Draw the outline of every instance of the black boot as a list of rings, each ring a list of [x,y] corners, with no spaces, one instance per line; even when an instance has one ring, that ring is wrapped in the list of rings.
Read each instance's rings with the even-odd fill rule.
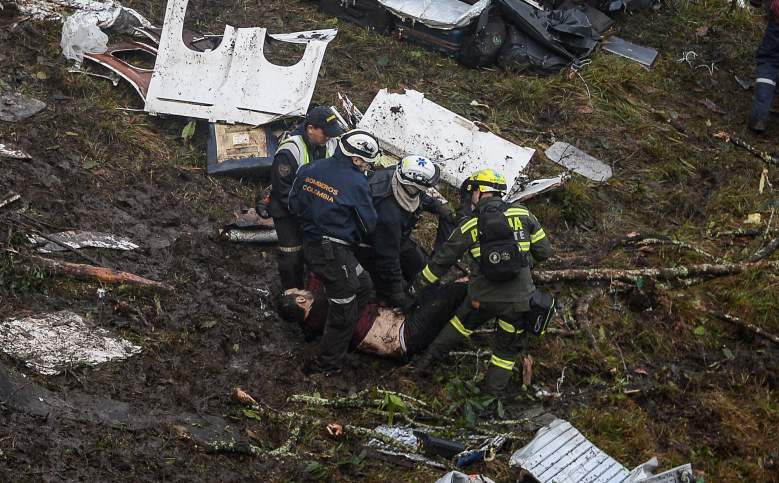
[[[414,373],[426,378],[432,375],[434,364],[445,357],[449,351],[460,345],[466,338],[450,324],[447,324],[428,348],[426,352],[419,356],[417,360],[412,363],[414,367]]]
[[[760,81],[755,83],[752,109],[751,110],[748,121],[748,127],[755,132],[761,133],[765,131],[768,121],[776,88],[776,86],[768,82]]]

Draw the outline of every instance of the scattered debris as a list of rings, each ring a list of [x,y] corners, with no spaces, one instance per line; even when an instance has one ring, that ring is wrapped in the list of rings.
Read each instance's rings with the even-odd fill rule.
[[[257,404],[256,400],[250,395],[238,387],[234,387],[233,393],[237,399],[241,402],[245,404]]]
[[[616,36],[611,36],[603,44],[603,50],[629,59],[639,63],[648,69],[651,68],[656,59],[658,54],[657,50],[632,43]]]
[[[56,20],[61,21],[67,18],[71,10],[86,11],[98,15],[102,22],[112,25],[116,23],[119,17],[126,15],[142,18],[136,11],[121,6],[114,0],[16,0],[16,5],[20,12],[35,20]]]
[[[66,231],[48,235],[46,239],[36,235],[29,235],[28,240],[34,244],[42,244],[48,241],[48,243],[42,247],[38,248],[39,253],[48,253],[64,251],[69,247],[73,249],[88,248],[102,248],[120,250],[133,250],[139,247],[130,240],[126,238],[111,234],[98,232],[80,231]]]
[[[748,151],[765,162],[769,164],[779,165],[779,157],[772,155],[766,151],[762,151],[756,148],[742,139],[731,135],[723,131],[718,132],[713,135],[716,139],[719,139],[731,143]]]
[[[340,92],[338,92],[338,97],[340,101],[346,115],[346,122],[349,127],[352,128],[356,127],[363,118],[363,114],[353,103],[348,97]]]
[[[750,81],[744,80],[735,75],[734,74],[734,78],[741,88],[748,91],[749,90],[754,86],[754,81]]]
[[[125,359],[140,352],[141,348],[120,338],[113,336],[105,329],[88,324],[81,316],[69,311],[63,311],[55,313],[41,314],[20,319],[11,319],[0,322],[0,348],[4,353],[21,361],[27,366],[43,375],[55,375],[72,366],[83,365],[93,366],[116,359]]]
[[[272,218],[264,218],[258,215],[254,209],[233,213],[234,221],[219,230],[219,236],[223,239],[234,242],[261,243],[273,243],[278,241],[278,237],[274,227]]]
[[[518,191],[512,190],[506,197],[506,201],[510,203],[517,202],[524,202],[541,194],[560,188],[568,178],[567,174],[563,174],[556,177],[535,180],[524,183],[516,183],[515,187]]]
[[[456,0],[440,0],[433,2],[426,0],[378,0],[385,8],[398,17],[407,21],[411,24],[418,22],[434,29],[449,30],[467,26],[483,12],[490,4],[491,0],[478,0],[471,5],[465,2]]]
[[[556,419],[551,424],[539,430],[531,442],[513,454],[509,464],[513,467],[519,467],[530,473],[540,483],[555,483],[588,481],[597,482],[691,483],[695,482],[690,464],[682,465],[662,474],[653,476],[651,472],[658,465],[655,458],[638,467],[631,472],[626,468],[594,445],[566,420]]]
[[[0,200],[0,208],[2,208],[15,202],[19,200],[22,196],[17,193],[10,192],[4,199]]]
[[[423,154],[442,167],[442,179],[458,188],[470,173],[478,169],[492,168],[503,173],[511,185],[533,156],[535,150],[516,145],[489,132],[481,132],[474,123],[425,98],[423,93],[411,89],[397,93],[383,88],[376,96],[360,122],[358,127],[372,131],[380,141],[383,148],[400,158],[413,153]]]
[[[419,442],[412,428],[382,425],[374,428],[374,432],[382,436],[382,439],[374,438],[368,441],[367,445],[382,454],[394,456],[399,456],[411,461],[419,463],[423,463],[429,466],[444,469],[446,466],[417,453]]]
[[[720,108],[717,104],[712,101],[708,99],[698,101],[705,107],[712,112],[719,114],[725,114],[726,112]]]
[[[495,483],[494,480],[479,474],[467,475],[458,471],[450,471],[434,482],[437,483]]]
[[[762,224],[762,217],[761,213],[750,213],[744,221],[744,224],[758,225]]]
[[[207,145],[207,173],[213,175],[226,175],[245,178],[262,177],[269,176],[275,152],[278,146],[278,138],[273,129],[269,126],[254,127],[240,124],[231,125],[212,122],[209,126],[209,137]]]
[[[416,436],[419,446],[427,456],[438,456],[447,459],[451,459],[457,455],[465,452],[465,445],[462,443],[435,437],[428,434],[422,431],[414,431],[414,436]]]
[[[96,280],[106,283],[117,284],[126,284],[144,286],[169,291],[175,290],[170,285],[145,278],[131,273],[119,271],[103,267],[61,261],[35,256],[29,256],[30,260],[41,265],[55,273],[72,276],[76,278],[89,281]]]
[[[146,100],[145,111],[154,114],[162,113],[206,119],[212,122],[220,121],[258,125],[266,124],[282,117],[305,115],[310,102],[327,45],[337,35],[337,30],[324,30],[268,36],[266,28],[236,28],[226,25],[221,44],[213,51],[197,52],[187,47],[181,39],[188,0],[169,0],[159,44],[158,55]],[[284,42],[307,44],[301,60],[293,66],[287,67],[272,64],[262,54],[267,39]]]
[[[144,101],[146,97],[151,80],[153,69],[144,68],[135,66],[126,61],[117,55],[121,53],[130,53],[151,55],[156,57],[157,49],[154,47],[145,43],[132,40],[118,42],[109,46],[103,53],[93,53],[85,52],[84,57],[89,60],[94,62],[107,69],[114,75],[108,76],[97,74],[87,71],[81,71],[89,74],[107,78],[113,81],[117,80],[117,75],[130,83]]]
[[[601,161],[593,157],[574,146],[563,142],[556,142],[545,151],[546,156],[553,161],[576,173],[596,181],[602,182],[607,180],[612,177],[612,169]]]
[[[489,438],[477,448],[464,451],[454,456],[453,459],[455,466],[462,468],[477,463],[494,461],[498,451],[503,447],[507,440],[506,436],[499,435]]]
[[[22,150],[18,149],[2,143],[0,143],[0,157],[4,157],[14,159],[33,159],[30,155]]]
[[[45,103],[36,99],[28,97],[18,93],[8,92],[0,93],[0,120],[8,122],[17,122],[28,118],[47,108]]]

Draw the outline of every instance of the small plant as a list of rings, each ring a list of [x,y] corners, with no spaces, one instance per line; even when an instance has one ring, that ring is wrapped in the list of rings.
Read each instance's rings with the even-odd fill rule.
[[[408,411],[408,407],[404,401],[398,396],[394,394],[387,393],[384,398],[382,402],[382,409],[388,412],[388,425],[393,425],[394,419],[395,414],[400,413],[404,413]]]
[[[462,411],[462,417],[466,426],[471,426],[475,425],[477,417],[477,413],[482,411],[495,401],[494,397],[482,394],[475,382],[469,380],[465,382],[459,378],[453,378],[446,386],[447,397],[451,402],[446,412],[449,416],[458,411]],[[505,412],[502,405],[499,401],[497,410],[500,416]]]

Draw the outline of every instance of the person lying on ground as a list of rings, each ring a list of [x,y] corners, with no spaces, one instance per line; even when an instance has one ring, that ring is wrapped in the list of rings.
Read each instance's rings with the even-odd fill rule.
[[[350,343],[350,349],[383,357],[406,359],[425,350],[447,323],[455,311],[465,298],[467,291],[467,283],[455,282],[450,284],[431,287],[426,291],[424,299],[406,315],[394,309],[381,306],[375,301],[370,301],[360,307],[360,315]],[[321,284],[314,276],[310,276],[308,290],[294,289],[285,290],[278,299],[277,309],[281,317],[287,321],[300,324],[307,341],[313,340],[323,334],[328,308],[328,301]]]

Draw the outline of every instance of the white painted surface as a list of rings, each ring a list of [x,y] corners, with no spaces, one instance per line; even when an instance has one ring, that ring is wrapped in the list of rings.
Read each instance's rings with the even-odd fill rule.
[[[0,350],[11,357],[21,360],[27,366],[43,375],[56,375],[68,367],[83,365],[94,366],[108,361],[125,359],[140,352],[141,348],[125,340],[111,334],[105,329],[93,325],[69,310],[53,313],[41,314],[25,318],[0,321]]]
[[[474,123],[425,98],[421,91],[407,90],[403,93],[392,93],[384,88],[376,96],[358,126],[374,133],[380,141],[381,147],[400,158],[413,154],[424,155],[441,166],[443,180],[457,187],[474,172],[481,169],[492,168],[506,176],[509,187],[530,161],[535,151],[529,148],[519,146],[488,132],[481,132]]]
[[[595,181],[603,182],[612,177],[612,171],[611,167],[574,146],[563,142],[556,142],[545,151],[546,156],[556,163],[572,171]]]
[[[313,93],[319,71],[327,45],[337,35],[337,29],[274,35],[275,40],[306,44],[306,49],[299,63],[288,67],[271,64],[263,55],[266,33],[264,28],[235,28],[226,24],[221,44],[213,51],[197,52],[188,48],[182,41],[182,33],[188,0],[169,0],[154,71],[146,99],[145,110],[153,114],[162,113],[207,119],[211,122],[219,121],[257,125],[267,124],[280,117],[305,115]]]
[[[14,159],[31,159],[30,155],[22,150],[13,148],[4,144],[0,143],[0,157],[6,157]]]
[[[394,14],[404,19],[408,19],[414,22],[418,21],[430,27],[447,30],[466,26],[475,18],[490,4],[491,0],[480,0],[473,5],[457,0],[377,0]]]

